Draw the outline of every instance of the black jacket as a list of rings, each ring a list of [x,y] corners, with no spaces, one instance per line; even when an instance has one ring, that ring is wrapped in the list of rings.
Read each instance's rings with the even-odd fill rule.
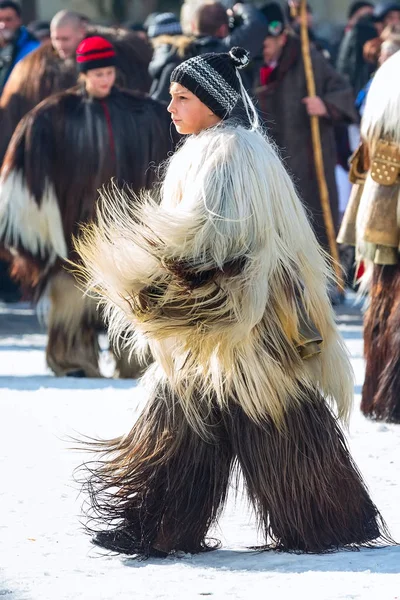
[[[355,96],[366,85],[376,67],[366,62],[363,53],[363,49],[366,42],[377,37],[377,32],[371,20],[367,18],[360,20],[352,29],[346,32],[341,43],[339,50],[336,68],[339,73],[347,77],[354,90]]]

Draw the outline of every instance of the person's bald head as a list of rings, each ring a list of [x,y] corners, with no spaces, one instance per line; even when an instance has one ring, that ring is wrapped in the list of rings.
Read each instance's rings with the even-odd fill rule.
[[[78,13],[72,11],[62,10],[53,17],[50,27],[52,45],[62,60],[72,58],[75,54],[76,49],[85,36],[87,28],[87,21]]]
[[[220,2],[208,1],[200,6],[195,13],[192,25],[193,34],[200,36],[209,36],[223,38],[227,36],[229,32],[229,19],[225,7]]]

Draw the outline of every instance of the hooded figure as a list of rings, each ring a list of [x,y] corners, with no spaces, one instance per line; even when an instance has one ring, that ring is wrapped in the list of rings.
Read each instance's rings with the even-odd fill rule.
[[[163,106],[140,93],[128,91],[115,86],[117,56],[114,46],[104,38],[97,36],[84,39],[78,47],[76,61],[81,74],[79,86],[48,98],[25,116],[17,128],[5,158],[0,181],[0,242],[11,251],[12,273],[26,286],[34,289],[36,300],[46,292],[50,296],[49,335],[47,350],[47,362],[56,375],[99,376],[97,331],[98,318],[94,303],[79,292],[72,275],[65,271],[65,261],[74,258],[72,239],[79,232],[79,227],[93,219],[98,189],[113,178],[121,185],[127,184],[135,191],[151,187],[156,178],[155,166],[165,159],[170,148],[170,126],[167,112]],[[136,375],[135,370],[120,359],[118,369],[120,376]]]
[[[97,223],[88,228],[78,245],[89,289],[95,291],[104,303],[114,337],[129,333],[134,349],[146,340],[157,362],[148,374],[148,403],[129,433],[112,440],[95,442],[93,449],[100,453],[98,464],[90,461],[87,485],[91,505],[89,530],[97,532],[92,542],[111,551],[144,556],[165,556],[172,551],[196,553],[216,547],[206,540],[209,527],[215,523],[224,505],[232,472],[238,465],[243,472],[246,489],[266,537],[266,548],[305,552],[324,552],[344,547],[369,546],[388,534],[350,456],[336,415],[346,419],[351,405],[353,377],[326,292],[329,269],[292,183],[275,150],[257,124],[257,113],[245,92],[238,70],[249,62],[248,53],[239,47],[224,54],[207,54],[184,61],[172,72],[169,110],[178,133],[189,136],[169,162],[158,204],[147,194],[139,202],[117,191],[102,198]]]

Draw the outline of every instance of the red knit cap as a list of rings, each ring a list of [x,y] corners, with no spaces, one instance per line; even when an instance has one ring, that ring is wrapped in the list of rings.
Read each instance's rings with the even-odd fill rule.
[[[116,53],[112,44],[104,38],[99,36],[92,36],[84,39],[79,45],[76,51],[76,59],[78,66],[80,72],[86,72],[91,69],[101,68],[116,65]]]

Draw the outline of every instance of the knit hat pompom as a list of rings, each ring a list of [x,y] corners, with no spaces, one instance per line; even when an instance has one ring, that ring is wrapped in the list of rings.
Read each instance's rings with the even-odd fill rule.
[[[113,45],[106,39],[100,36],[93,36],[84,39],[79,45],[76,51],[76,59],[79,71],[85,73],[92,69],[102,68],[111,66],[115,66],[117,61],[116,52]]]
[[[170,83],[178,83],[186,88],[196,96],[221,119],[228,118],[241,96],[243,87],[238,70],[244,68],[250,61],[250,55],[248,51],[239,47],[235,47],[228,53],[208,53],[191,58],[183,62],[175,68],[171,75]]]
[[[241,69],[245,67],[249,64],[250,60],[250,53],[243,48],[239,47],[235,47],[230,50],[229,54],[234,64],[237,69]]]

